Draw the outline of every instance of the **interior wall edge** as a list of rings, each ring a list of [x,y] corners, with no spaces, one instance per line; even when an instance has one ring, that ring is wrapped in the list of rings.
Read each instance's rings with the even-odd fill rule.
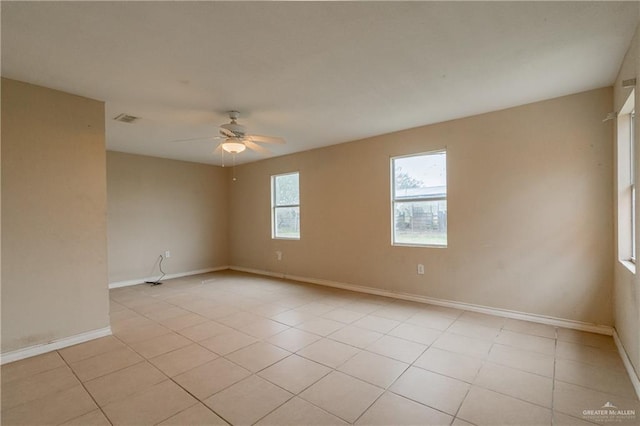
[[[237,271],[303,282],[369,294],[416,302],[441,306],[515,319],[533,322],[537,323],[612,336],[615,330],[610,326],[590,323],[568,319],[560,318],[498,308],[430,297],[414,294],[396,292],[370,287],[327,280],[292,275],[232,265],[229,269]]]
[[[164,280],[179,278],[187,276],[191,276],[201,274],[226,270],[231,268],[227,265],[220,266],[207,268],[171,274],[167,274],[161,279]],[[109,283],[109,289],[112,289],[142,284],[148,281],[154,281],[158,279],[158,275],[154,276],[121,281],[113,282]]]
[[[49,352],[82,343],[99,338],[111,335],[113,334],[110,326],[94,330],[59,339],[57,339],[47,343],[34,345],[32,346],[7,352],[0,354],[0,365],[20,360]]]
[[[619,354],[622,360],[628,375],[630,379],[635,391],[638,398],[640,401],[640,378],[638,374],[635,370],[628,354],[616,330],[614,328],[613,333],[613,338]]]

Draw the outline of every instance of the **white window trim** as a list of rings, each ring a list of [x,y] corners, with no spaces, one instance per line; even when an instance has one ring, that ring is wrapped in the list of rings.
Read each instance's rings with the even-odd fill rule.
[[[447,181],[447,195],[443,197],[442,196],[426,197],[418,197],[402,200],[396,200],[394,196],[395,194],[395,160],[397,159],[436,154],[443,153],[445,154],[447,165],[447,174],[448,172],[448,157],[446,148],[441,149],[390,157],[390,181],[391,189],[390,193],[391,215],[390,219],[391,227],[391,246],[406,247],[433,248],[446,249],[448,246],[448,228],[447,231],[447,244],[420,244],[400,243],[395,241],[395,207],[396,203],[409,202],[432,201],[448,200],[448,178]]]
[[[276,182],[276,178],[279,177],[291,175],[298,175],[298,180],[300,175],[299,171],[293,171],[295,172],[290,172],[271,175],[271,188],[270,186],[271,194],[271,238],[279,240],[291,240],[295,241],[301,239],[301,229],[299,229],[299,235],[296,237],[285,237],[276,235],[276,210],[279,208],[285,208],[298,207],[300,210],[300,191],[298,191],[298,204],[276,205],[276,193],[275,188]]]
[[[637,124],[633,122],[633,114],[635,110],[635,90],[631,92],[617,116],[617,139],[616,143],[617,161],[617,201],[617,253],[618,261],[633,273],[636,273],[636,232],[637,224],[635,219],[636,215],[635,184],[635,163],[637,134],[633,135],[637,130]]]

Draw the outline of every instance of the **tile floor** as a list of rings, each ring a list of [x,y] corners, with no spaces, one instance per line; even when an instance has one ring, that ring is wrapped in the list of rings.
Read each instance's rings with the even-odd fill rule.
[[[221,272],[167,281],[157,288],[143,285],[111,290],[111,324],[114,335],[2,366],[2,424],[133,425],[345,425],[551,425],[640,424],[640,406],[611,337],[452,309],[231,272]],[[637,414],[636,419],[584,417],[583,410],[597,410],[608,402]]]

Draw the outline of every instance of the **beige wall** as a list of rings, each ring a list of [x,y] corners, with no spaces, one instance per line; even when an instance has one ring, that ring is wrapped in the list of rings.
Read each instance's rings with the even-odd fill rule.
[[[2,353],[109,326],[107,280],[106,199],[104,103],[12,80],[2,79],[2,260]]]
[[[230,183],[231,217],[231,265],[351,284],[606,325],[612,325],[611,301],[613,236],[612,187],[612,123],[602,124],[602,118],[612,109],[612,89],[605,88],[496,112],[395,133],[245,165],[237,168],[238,181]],[[390,157],[445,148],[448,154],[448,248],[393,247],[390,243]],[[270,239],[270,174],[300,171],[302,239],[298,242]],[[424,263],[426,275],[416,275],[416,264]],[[283,251],[283,259],[277,262],[275,250]]]
[[[619,261],[618,253],[616,251],[614,259],[615,282],[614,287],[615,328],[626,351],[635,369],[636,374],[640,374],[640,278]],[[618,113],[633,89],[622,87],[622,80],[637,78],[638,82],[635,89],[635,98],[636,112],[640,101],[640,25],[636,30],[635,35],[624,60],[614,87],[614,109]],[[640,150],[636,150],[636,170],[640,170]],[[636,229],[636,246],[640,248],[640,229]],[[640,223],[640,205],[636,209],[636,223]],[[623,232],[626,224],[616,224],[616,237],[620,226]],[[640,146],[640,137],[636,131],[636,146]],[[637,117],[636,120],[636,129],[640,128]],[[618,194],[618,188],[616,184],[614,194]]]
[[[168,275],[228,265],[228,198],[227,169],[208,165],[115,152],[107,152],[108,235],[109,283],[159,276],[158,257],[168,249],[172,256],[163,262],[163,269]]]

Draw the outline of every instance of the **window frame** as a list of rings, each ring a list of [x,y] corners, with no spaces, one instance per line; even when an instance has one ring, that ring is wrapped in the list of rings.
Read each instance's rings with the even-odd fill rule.
[[[390,193],[391,199],[391,215],[390,219],[391,225],[391,245],[401,247],[413,247],[436,248],[447,248],[449,244],[448,239],[448,227],[445,233],[448,241],[444,244],[425,244],[396,242],[396,222],[395,211],[397,203],[410,203],[436,201],[447,201],[447,213],[448,211],[448,160],[447,147],[424,152],[401,155],[390,157],[390,181],[391,189]],[[395,174],[396,166],[394,160],[406,158],[433,155],[438,155],[445,154],[445,178],[447,191],[444,196],[440,195],[430,196],[418,196],[409,198],[397,199],[395,188],[396,183]]]
[[[300,175],[299,171],[292,171],[294,172],[278,173],[280,174],[271,175],[271,238],[281,240],[301,240],[300,209],[300,189],[299,185],[300,181]],[[276,189],[277,179],[279,177],[287,176],[291,175],[298,175],[298,204],[287,204],[277,205],[276,198],[277,193]],[[278,209],[289,208],[294,208],[298,207],[298,235],[293,237],[281,236],[277,235],[276,217],[277,217],[276,213]]]
[[[636,271],[636,183],[637,175],[635,159],[637,149],[636,145],[637,139],[635,118],[635,90],[632,90],[625,101],[617,116],[616,159],[617,168],[616,177],[617,198],[616,202],[617,210],[616,226],[617,230],[617,260],[634,274]]]

